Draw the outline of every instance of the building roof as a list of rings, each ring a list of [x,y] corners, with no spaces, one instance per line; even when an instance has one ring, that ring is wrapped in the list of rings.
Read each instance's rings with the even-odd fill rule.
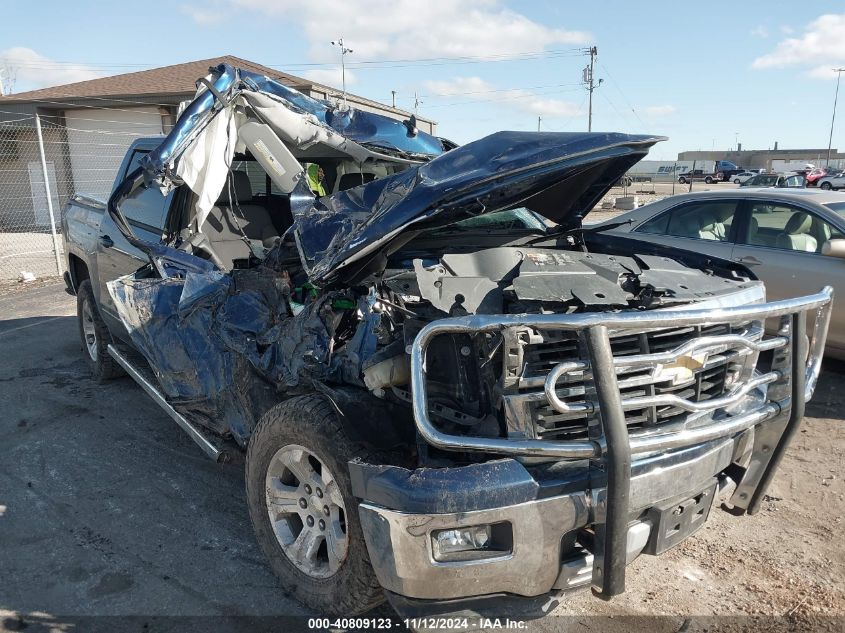
[[[224,63],[268,76],[292,87],[310,86],[314,83],[231,55],[222,57],[200,60],[141,71],[105,77],[0,97],[1,101],[38,101],[47,99],[72,98],[174,94],[193,94],[196,90],[196,82],[198,78],[207,75],[210,67]]]
[[[76,102],[87,99],[130,97],[158,98],[173,97],[174,104],[195,93],[197,79],[208,74],[210,68],[224,63],[239,68],[265,75],[295,89],[305,92],[315,89],[326,94],[340,93],[336,89],[231,55],[200,60],[46,88],[0,97],[0,102],[10,105],[14,104],[51,103],[56,99],[68,100]],[[347,94],[350,101],[392,111],[409,116],[408,112],[357,95]],[[427,118],[417,116],[421,120],[431,121]]]

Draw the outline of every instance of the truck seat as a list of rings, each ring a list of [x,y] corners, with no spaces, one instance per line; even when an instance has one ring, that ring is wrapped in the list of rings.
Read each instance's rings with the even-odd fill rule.
[[[262,206],[254,204],[249,178],[246,172],[232,171],[214,207],[210,211],[200,230],[207,236],[219,258],[231,269],[233,260],[248,259],[251,252],[238,228],[238,224],[248,239],[271,248],[278,237],[278,232],[272,221],[269,212]]]

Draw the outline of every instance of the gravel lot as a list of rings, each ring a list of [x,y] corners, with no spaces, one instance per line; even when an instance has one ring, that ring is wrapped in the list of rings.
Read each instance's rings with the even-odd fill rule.
[[[137,630],[170,630],[166,624],[148,625],[151,616],[305,615],[302,609],[283,596],[252,535],[245,505],[241,467],[211,464],[176,425],[127,378],[98,387],[86,375],[78,341],[74,299],[63,292],[61,283],[51,279],[31,286],[0,285],[0,446],[0,630],[20,630],[21,625],[47,623],[58,625],[80,615],[138,615]],[[703,530],[663,557],[641,557],[628,568],[628,593],[606,604],[584,591],[563,599],[551,617],[532,623],[530,630],[617,631],[742,630],[842,630],[845,614],[845,567],[843,457],[845,450],[845,367],[831,362],[826,367],[802,431],[787,455],[763,511],[753,517],[734,517],[716,510]],[[743,616],[737,620],[685,620],[690,616]],[[591,619],[594,614],[611,615],[614,619]]]

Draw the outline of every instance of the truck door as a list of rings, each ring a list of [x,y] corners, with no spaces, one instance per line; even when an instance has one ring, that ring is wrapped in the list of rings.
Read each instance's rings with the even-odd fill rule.
[[[97,298],[103,318],[109,322],[110,329],[116,326],[122,327],[106,285],[110,281],[122,276],[132,273],[149,261],[144,253],[130,244],[122,234],[107,212],[101,222],[97,252],[98,286],[99,294]],[[142,187],[123,202],[121,209],[133,231],[141,239],[158,244],[162,238],[163,228],[169,207],[174,195],[174,190],[164,197],[156,187],[147,189]],[[129,161],[125,161],[126,166],[123,176],[138,168],[141,157],[149,151],[145,149],[136,149]]]

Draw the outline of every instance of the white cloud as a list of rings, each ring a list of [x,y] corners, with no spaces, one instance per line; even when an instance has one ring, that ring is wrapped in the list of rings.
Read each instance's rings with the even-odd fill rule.
[[[807,73],[809,77],[816,79],[829,80],[835,80],[838,74],[834,72],[832,64],[823,64],[813,68]]]
[[[353,49],[352,60],[414,59],[438,57],[509,55],[540,51],[553,46],[585,44],[591,40],[588,33],[548,27],[502,5],[501,0],[476,0],[472,4],[458,0],[442,0],[422,4],[416,0],[326,0],[304,3],[299,0],[230,0],[233,4],[301,25],[310,44],[309,56],[314,60],[331,62],[336,59],[337,53],[329,44],[330,40],[342,36],[347,46]]]
[[[327,86],[339,89],[342,85],[343,81],[343,75],[341,67],[336,68],[312,69],[302,74],[304,77]],[[345,79],[347,86],[354,84],[357,80],[356,75],[351,71],[347,69],[345,73]]]
[[[582,110],[574,103],[567,101],[545,97],[524,89],[499,89],[494,85],[476,76],[454,77],[450,80],[435,80],[423,82],[424,87],[430,93],[422,96],[441,97],[464,97],[467,101],[494,102],[513,109],[551,118],[561,118],[570,117],[582,114]]]
[[[673,114],[677,112],[676,107],[668,104],[663,105],[658,105],[648,106],[643,109],[644,113],[649,116],[665,116]]]
[[[190,17],[198,25],[207,27],[211,26],[215,26],[221,23],[224,19],[228,17],[224,7],[218,6],[216,8],[210,7],[200,7],[193,5],[181,5],[180,12]]]
[[[781,32],[786,35],[790,35],[794,33],[794,28],[791,26],[787,25],[783,25],[779,28]]]
[[[572,102],[556,99],[551,99],[539,97],[528,93],[524,98],[514,101],[514,105],[519,108],[541,116],[546,116],[550,118],[567,118],[581,115],[584,111],[576,104]]]
[[[36,52],[32,49],[24,47],[13,47],[0,52],[0,66],[6,70],[14,81],[14,90],[18,93],[38,88],[62,85],[99,78],[104,75],[90,67],[80,64],[67,64],[57,62]],[[9,83],[11,77],[7,76],[3,79]]]
[[[423,82],[424,88],[431,93],[431,96],[448,96],[468,94],[475,94],[495,92],[495,87],[491,84],[480,78],[475,76],[469,77],[456,77],[451,80],[432,80]]]
[[[754,60],[751,67],[758,69],[779,68],[802,65],[807,66],[812,65],[817,66],[821,63],[834,64],[845,62],[845,14],[827,14],[821,16],[809,24],[801,36],[787,38],[779,42],[773,51]]]
[[[751,35],[756,37],[763,38],[767,38],[769,35],[769,31],[767,27],[763,25],[758,25],[751,30]]]

